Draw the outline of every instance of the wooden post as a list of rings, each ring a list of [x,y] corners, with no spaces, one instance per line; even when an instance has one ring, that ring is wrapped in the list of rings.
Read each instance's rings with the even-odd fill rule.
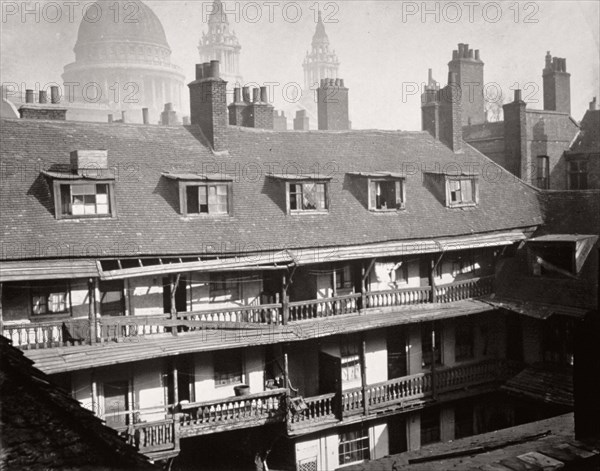
[[[284,356],[284,388],[288,388],[289,384],[289,367],[287,350],[285,345],[283,346]]]
[[[431,337],[432,343],[432,349],[431,353],[432,357],[431,361],[432,389],[432,396],[434,400],[437,398],[437,393],[436,388],[437,384],[436,371],[436,346],[435,342],[436,338],[435,333],[435,323],[432,323]]]
[[[436,300],[436,295],[435,274],[436,266],[435,259],[431,259],[430,264],[429,277],[429,281],[431,289],[430,296],[430,302],[435,304]],[[437,262],[440,263],[442,262]]]
[[[282,321],[283,325],[287,325],[289,318],[289,306],[288,304],[289,300],[287,294],[286,276],[283,273],[282,280]]]
[[[0,335],[4,335],[3,328],[3,320],[2,301],[2,291],[3,283],[0,283]]]
[[[131,315],[130,306],[130,296],[129,279],[124,279],[123,282],[123,286],[124,308],[124,315],[127,316]]]
[[[97,301],[99,298],[99,283],[97,278],[89,278],[89,304],[90,344],[93,345],[96,343],[97,339],[96,327],[97,323],[97,311],[98,305]]]
[[[365,310],[367,306],[366,301],[366,271],[364,265],[361,268],[361,310]]]
[[[174,392],[173,396],[174,400],[174,404],[176,407],[179,403],[178,379],[178,372],[177,367],[175,361],[173,361],[173,390]]]
[[[97,385],[95,377],[93,371],[91,374],[91,404],[93,413],[98,417],[101,418],[100,410],[98,406],[98,400]]]
[[[367,392],[366,369],[366,342],[363,334],[362,338],[361,347],[360,357],[361,365],[361,377],[362,391],[363,407],[364,415],[368,417],[369,411]]]

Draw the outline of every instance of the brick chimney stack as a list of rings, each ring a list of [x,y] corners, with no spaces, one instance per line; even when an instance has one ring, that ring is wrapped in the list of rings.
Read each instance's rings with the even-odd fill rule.
[[[422,129],[429,132],[433,137],[440,140],[456,153],[462,151],[462,116],[461,93],[456,73],[449,72],[448,85],[442,89],[438,90],[432,89],[426,90],[423,100],[422,108]]]
[[[190,90],[191,124],[198,125],[214,150],[218,153],[227,149],[227,140],[226,136],[228,123],[226,88],[227,82],[220,78],[219,61],[211,61],[211,63],[196,64],[196,80],[187,85]]]
[[[309,118],[306,114],[306,110],[297,110],[294,118],[293,123],[294,130],[309,131]]]
[[[167,103],[164,105],[164,109],[161,113],[160,121],[161,125],[166,125],[171,126],[179,124],[179,123],[176,111],[175,112],[172,103]]]
[[[470,120],[471,124],[485,123],[484,83],[484,64],[480,57],[479,50],[470,49],[468,44],[459,43],[457,49],[453,51],[452,59],[448,64],[450,73],[455,73],[457,86],[461,91],[459,98],[461,102],[462,112],[462,123],[464,126],[468,125]]]
[[[543,86],[544,110],[561,112],[570,114],[571,110],[570,91],[570,75],[567,71],[566,64],[566,59],[555,57],[553,58],[549,50],[545,58],[545,66],[543,70]]]
[[[238,88],[234,88],[234,101],[228,106],[229,114],[229,125],[266,129],[274,129],[274,107],[268,103],[268,95],[266,87],[250,89],[249,87],[243,87],[242,89]]]
[[[19,108],[20,118],[25,119],[52,120],[66,120],[67,109],[63,107],[59,106],[60,98],[58,86],[51,86],[51,103],[47,103],[47,91],[39,91],[39,99],[38,103],[35,103],[34,96],[34,91],[30,89],[26,89],[26,103]]]
[[[522,99],[521,90],[514,90],[514,102],[503,105],[504,121],[504,143],[505,165],[508,171],[521,178],[527,174],[526,160],[527,154],[527,127],[526,104]]]
[[[349,89],[345,87],[343,79],[322,79],[319,88],[317,89],[318,109],[318,130],[346,130],[350,129],[348,96]]]

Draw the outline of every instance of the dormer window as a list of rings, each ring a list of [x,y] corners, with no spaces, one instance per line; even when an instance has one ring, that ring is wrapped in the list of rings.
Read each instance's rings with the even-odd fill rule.
[[[446,182],[446,198],[447,206],[452,207],[473,206],[477,204],[477,198],[476,177],[447,177]]]
[[[290,183],[288,187],[289,201],[289,205],[290,211],[326,211],[328,208],[326,194],[326,183],[321,183],[307,182],[305,183]]]
[[[330,177],[325,177],[321,175],[301,174],[288,175],[286,174],[271,174],[270,177],[285,182],[286,198],[286,206],[288,214],[320,214],[327,213],[329,209],[329,183]]]
[[[116,216],[114,188],[114,177],[113,172],[107,168],[107,151],[74,151],[71,155],[71,166],[70,171],[46,171],[42,174],[52,180],[56,219],[112,217]]]
[[[178,181],[179,185],[180,211],[183,216],[204,216],[208,217],[217,216],[227,216],[232,214],[232,178],[224,175],[181,173],[164,173],[163,176],[170,179]]]
[[[372,211],[383,212],[404,209],[406,197],[405,190],[405,182],[406,178],[404,174],[393,173],[389,172],[351,172],[350,175],[357,177],[362,177],[361,189],[360,194],[364,194],[365,189],[364,182],[367,184],[366,188],[368,196],[367,201],[368,209]]]

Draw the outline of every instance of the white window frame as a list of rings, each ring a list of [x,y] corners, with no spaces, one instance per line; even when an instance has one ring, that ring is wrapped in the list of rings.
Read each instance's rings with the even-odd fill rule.
[[[479,202],[479,185],[478,178],[472,175],[466,176],[449,176],[447,175],[445,179],[445,184],[446,206],[452,208],[468,207],[477,206]],[[463,191],[462,186],[462,181],[471,181],[472,186],[471,189],[471,193],[472,197],[470,201],[463,201],[462,198]],[[461,199],[455,202],[452,201],[452,197],[451,182],[455,182],[458,181],[461,187],[460,189]]]
[[[202,182],[195,181],[191,182],[180,182],[179,186],[180,194],[180,212],[183,217],[208,217],[212,218],[219,217],[227,217],[232,216],[233,191],[233,186],[231,181],[218,181]],[[206,195],[208,212],[200,212],[200,196],[198,199],[199,213],[190,213],[188,210],[188,203],[187,192],[189,187],[195,187],[199,190],[200,187],[206,188]],[[226,212],[211,212],[210,209],[211,205],[209,204],[210,194],[210,187],[225,187],[227,192],[227,208]]]
[[[368,178],[368,210],[376,212],[386,212],[402,210],[406,208],[406,189],[405,178],[393,178],[388,177],[384,178]],[[385,183],[395,183],[395,189],[397,207],[387,208],[381,208],[373,207],[372,203],[374,198],[376,199],[377,195],[373,195],[373,191],[372,184]],[[398,197],[401,200],[398,202]]]
[[[338,438],[338,462],[340,467],[363,462],[369,460],[371,456],[371,449],[369,429],[368,427],[360,427],[354,429],[339,433]],[[363,443],[362,447],[346,452],[341,452],[340,448],[345,445],[360,442],[364,442],[366,439],[366,448]],[[361,455],[363,455],[360,459],[353,461],[343,462],[342,457],[347,455],[352,456],[350,455],[359,451],[361,451]],[[356,438],[347,439],[346,436],[351,434],[357,434]]]
[[[299,180],[293,181],[286,182],[286,206],[288,214],[328,214],[330,206],[330,192],[329,181],[323,180]],[[324,187],[324,201],[325,209],[291,209],[291,185],[300,185],[303,187],[308,184],[323,185]],[[304,195],[304,188],[303,193]]]
[[[53,181],[53,188],[56,219],[106,218],[113,218],[117,216],[116,207],[116,201],[113,180],[65,180],[57,179]],[[79,186],[85,186],[88,185],[96,185],[96,193],[93,194],[97,197],[98,185],[106,185],[107,189],[107,202],[105,203],[108,207],[108,213],[103,213],[73,214],[72,206],[73,188]],[[64,212],[63,209],[62,186],[69,186],[69,206],[68,213]]]

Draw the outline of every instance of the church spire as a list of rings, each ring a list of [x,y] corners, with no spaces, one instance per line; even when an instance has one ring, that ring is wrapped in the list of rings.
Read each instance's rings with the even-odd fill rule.
[[[323,78],[338,78],[339,61],[335,51],[330,51],[330,42],[326,31],[321,12],[319,10],[315,32],[312,39],[312,51],[306,55],[303,65],[305,76],[304,90],[308,91],[312,88],[317,88]]]
[[[229,20],[222,0],[213,0],[212,9],[207,21],[208,25],[208,31],[203,33],[198,48],[200,56],[200,62],[203,63],[213,60],[219,60],[221,71],[220,76],[233,87],[238,83],[240,87],[242,83],[242,78],[239,68],[239,61],[241,46],[234,31],[230,29]]]

